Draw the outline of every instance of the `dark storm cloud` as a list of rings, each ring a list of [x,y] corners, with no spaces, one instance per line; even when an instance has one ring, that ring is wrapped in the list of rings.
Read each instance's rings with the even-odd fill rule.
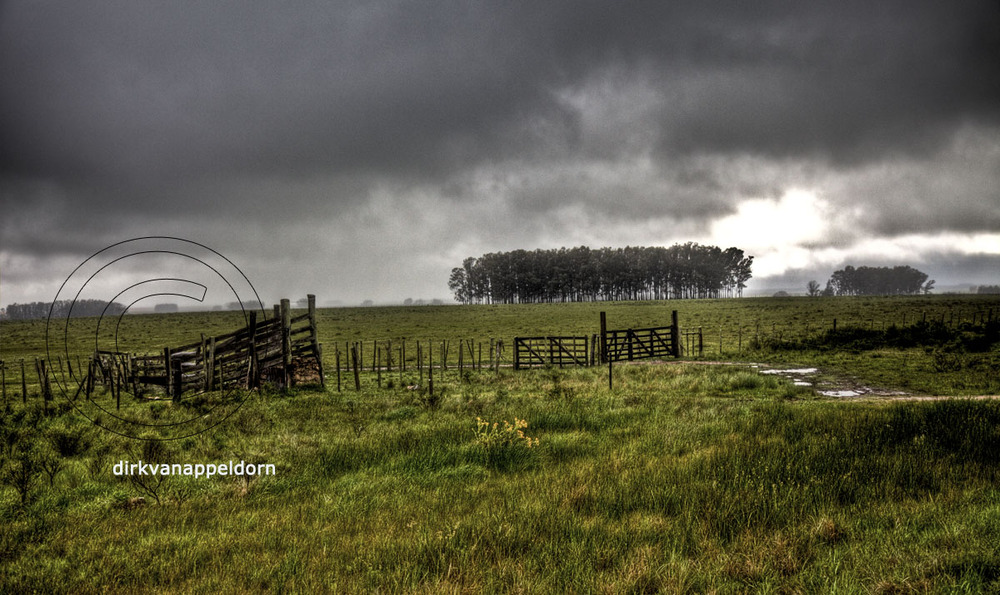
[[[446,4],[204,3],[126,3],[13,3],[5,8],[2,21],[3,129],[7,131],[3,165],[8,174],[138,179],[270,170],[291,176],[314,170],[455,169],[479,160],[526,157],[549,144],[565,149],[565,143],[532,135],[533,125],[543,121],[572,139],[574,118],[553,100],[552,91],[586,83],[587,77],[606,68],[634,69],[662,91],[666,100],[653,125],[660,129],[659,147],[668,154],[695,152],[761,152],[781,157],[811,152],[843,162],[887,151],[912,152],[932,149],[955,121],[983,118],[995,122],[1000,100],[1000,20],[996,3],[838,3],[824,8],[785,4],[647,3],[620,9],[605,3]]]

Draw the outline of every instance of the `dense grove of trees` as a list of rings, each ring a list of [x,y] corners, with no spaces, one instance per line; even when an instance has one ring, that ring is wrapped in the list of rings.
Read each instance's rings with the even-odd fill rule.
[[[109,305],[106,301],[86,299],[74,302],[67,300],[61,300],[54,303],[48,302],[35,302],[24,304],[10,304],[4,310],[0,311],[0,318],[15,320],[45,318],[50,315],[50,307],[53,318],[65,318],[72,308],[71,316],[76,317],[110,315],[118,315],[125,311],[125,306],[116,302]]]
[[[449,285],[457,301],[464,303],[517,303],[729,297],[740,296],[751,276],[752,256],[744,256],[743,250],[687,243],[670,247],[637,247],[592,249],[585,247],[493,253],[463,260],[463,266],[452,269]]]
[[[1000,285],[982,285],[977,288],[976,293],[979,294],[1000,294]]]
[[[835,271],[829,280],[825,293],[831,295],[898,295],[928,293],[933,288],[934,280],[927,281],[928,275],[920,271],[907,266],[883,267],[859,267],[847,266],[843,269]]]

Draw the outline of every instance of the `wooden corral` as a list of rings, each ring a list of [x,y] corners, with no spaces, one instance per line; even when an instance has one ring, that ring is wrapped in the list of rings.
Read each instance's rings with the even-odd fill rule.
[[[165,347],[161,353],[145,355],[100,351],[95,354],[94,363],[87,384],[87,395],[91,393],[95,379],[110,387],[113,392],[120,392],[123,385],[139,396],[155,386],[177,401],[186,392],[202,392],[240,388],[251,389],[267,384],[281,388],[304,384],[325,384],[322,363],[322,356],[316,328],[315,295],[308,295],[308,312],[291,318],[289,299],[283,299],[273,310],[271,319],[258,320],[258,312],[250,311],[246,327],[223,335],[208,337],[202,335],[200,341],[177,347]]]

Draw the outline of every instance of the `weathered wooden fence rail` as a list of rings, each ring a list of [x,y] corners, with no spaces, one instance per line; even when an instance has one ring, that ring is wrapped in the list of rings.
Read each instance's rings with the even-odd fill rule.
[[[553,366],[564,367],[565,365],[586,366],[591,362],[590,339],[586,336],[544,336],[540,337],[514,337],[513,366],[516,371],[525,368],[547,366]]]

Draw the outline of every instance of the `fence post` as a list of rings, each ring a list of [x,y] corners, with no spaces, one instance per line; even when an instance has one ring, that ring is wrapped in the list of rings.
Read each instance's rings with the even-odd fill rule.
[[[25,404],[27,403],[26,382],[26,376],[24,362],[23,357],[20,361],[21,373],[22,397],[22,403]]]
[[[600,355],[599,353],[600,363],[605,363],[608,359],[606,351],[607,349],[607,333],[606,312],[602,311],[600,314]],[[609,389],[610,387],[610,380],[609,382]]]
[[[165,385],[167,394],[172,397],[174,403],[179,401],[178,395],[174,389],[174,378],[171,359],[171,352],[170,347],[165,347],[163,351],[165,375],[166,376]]]
[[[358,366],[358,361],[357,344],[351,346],[351,356],[353,364],[353,372],[355,384],[356,391],[360,391],[360,380]]]
[[[281,326],[283,368],[284,386],[287,387],[291,386],[291,379],[290,375],[291,361],[290,328],[290,300],[284,297],[280,302]]]
[[[248,390],[260,387],[260,379],[261,375],[260,364],[256,344],[256,332],[257,326],[256,311],[249,312],[248,334],[250,358],[247,382],[246,383]]]
[[[322,360],[322,352],[321,347],[318,342],[318,335],[316,319],[316,296],[313,294],[307,294],[308,310],[308,318],[310,330],[310,336],[313,352],[317,362],[321,387],[325,388],[325,378]]]
[[[94,388],[95,363],[93,358],[88,359],[88,370],[86,378],[86,396],[88,400],[90,399]]]
[[[206,364],[207,390],[214,390],[215,386],[215,369],[216,365],[215,358],[216,340],[214,336],[209,338],[208,349],[206,360]]]
[[[520,350],[520,342],[519,338],[515,337],[514,340],[513,362],[514,370],[520,370],[520,356],[519,358]]]
[[[7,402],[7,398],[5,376],[5,363],[2,361],[0,361],[0,388],[2,388],[2,394],[3,400],[6,405]]]
[[[673,357],[678,358],[680,357],[680,336],[678,316],[678,311],[673,309],[671,319],[671,329]]]
[[[341,393],[341,367],[339,345],[335,345],[335,359],[337,378],[337,391]]]
[[[428,353],[428,386],[429,396],[433,396],[433,345],[429,340],[428,345],[429,346]]]

